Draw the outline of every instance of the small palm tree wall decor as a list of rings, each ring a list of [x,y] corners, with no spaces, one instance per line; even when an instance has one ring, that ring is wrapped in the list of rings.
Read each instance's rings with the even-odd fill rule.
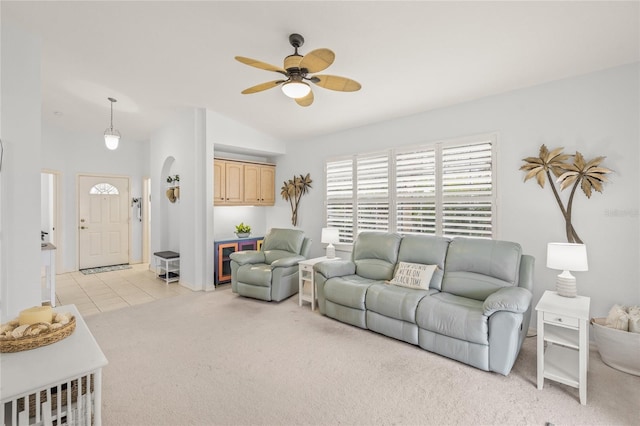
[[[587,162],[581,153],[577,152],[573,155],[563,153],[563,148],[556,148],[550,152],[544,144],[540,148],[539,157],[528,157],[522,160],[526,163],[519,168],[526,172],[524,182],[534,177],[541,188],[544,188],[547,179],[565,220],[565,230],[568,242],[573,243],[583,243],[571,223],[573,201],[576,190],[579,185],[584,193],[589,199],[594,191],[602,193],[604,183],[609,181],[605,175],[613,171],[599,166],[606,157],[597,157]],[[571,191],[566,207],[560,197],[556,184],[560,186],[561,191],[571,186]],[[555,180],[551,177],[551,173],[555,176]]]
[[[292,223],[295,227],[297,225],[298,209],[302,195],[306,194],[312,187],[311,185],[312,181],[309,173],[305,176],[302,175],[296,176],[292,179],[285,181],[281,189],[281,195],[284,200],[289,201],[292,212]]]

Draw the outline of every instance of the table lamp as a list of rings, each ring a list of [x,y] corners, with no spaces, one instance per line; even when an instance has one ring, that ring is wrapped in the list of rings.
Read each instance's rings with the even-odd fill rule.
[[[577,297],[576,279],[569,271],[588,271],[588,266],[586,248],[585,244],[565,243],[548,243],[547,252],[547,268],[564,271],[556,277],[556,291],[560,296],[569,297]]]
[[[329,260],[335,258],[335,248],[332,243],[339,243],[339,228],[323,228],[321,235],[321,243],[327,243],[328,245],[326,248],[326,256]]]

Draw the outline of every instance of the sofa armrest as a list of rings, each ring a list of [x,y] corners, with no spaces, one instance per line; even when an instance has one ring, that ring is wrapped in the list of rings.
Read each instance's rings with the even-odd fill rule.
[[[356,268],[356,264],[349,260],[332,260],[330,261],[325,261],[318,263],[314,266],[314,271],[318,272],[326,279],[342,276],[355,274]]]
[[[272,268],[281,267],[288,267],[297,265],[299,261],[305,260],[305,257],[300,255],[295,255],[293,256],[280,258],[272,262],[271,265]]]
[[[504,287],[488,296],[483,303],[483,313],[485,316],[489,316],[498,311],[506,311],[523,314],[529,309],[532,298],[531,292],[526,289],[519,287]]]
[[[230,259],[234,261],[240,265],[248,264],[265,263],[265,256],[263,252],[254,250],[243,251],[235,252],[230,254]]]

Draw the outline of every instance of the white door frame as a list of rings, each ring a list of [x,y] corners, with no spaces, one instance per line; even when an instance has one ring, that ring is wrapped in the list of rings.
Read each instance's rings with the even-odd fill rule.
[[[151,181],[150,177],[143,177],[143,183],[141,204],[142,212],[142,263],[150,263],[150,221],[151,215],[150,211],[151,205],[150,199],[151,193],[150,189]]]
[[[79,271],[80,255],[80,232],[79,234],[78,229],[80,206],[80,179],[82,176],[89,177],[103,177],[107,179],[112,178],[123,178],[128,180],[129,196],[131,196],[131,177],[126,175],[119,175],[99,173],[78,173],[76,176],[76,209],[75,213],[76,217],[75,221],[76,225],[75,233],[76,235],[76,249],[75,270]],[[132,232],[131,209],[127,209],[128,213],[128,225],[127,229],[128,235],[128,263],[131,263],[132,245]],[[130,203],[130,199],[126,201]]]
[[[53,193],[52,197],[53,203],[52,209],[53,213],[52,223],[55,230],[55,239],[54,244],[56,247],[56,267],[57,275],[66,272],[63,266],[64,252],[63,237],[64,233],[63,224],[61,220],[62,192],[62,181],[61,172],[57,170],[47,169],[42,169],[41,173],[52,175],[53,179]]]

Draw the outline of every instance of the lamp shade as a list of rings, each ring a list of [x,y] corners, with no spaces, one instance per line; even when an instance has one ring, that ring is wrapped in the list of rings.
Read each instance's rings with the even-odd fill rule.
[[[567,243],[548,243],[547,252],[547,268],[566,271],[588,271],[588,265],[586,247],[584,244]]]
[[[323,228],[322,231],[321,238],[321,242],[331,244],[340,242],[339,241],[339,229],[337,228]]]
[[[302,98],[309,94],[311,90],[310,86],[306,83],[294,80],[286,83],[282,85],[282,90],[286,96],[296,99],[298,98]]]

